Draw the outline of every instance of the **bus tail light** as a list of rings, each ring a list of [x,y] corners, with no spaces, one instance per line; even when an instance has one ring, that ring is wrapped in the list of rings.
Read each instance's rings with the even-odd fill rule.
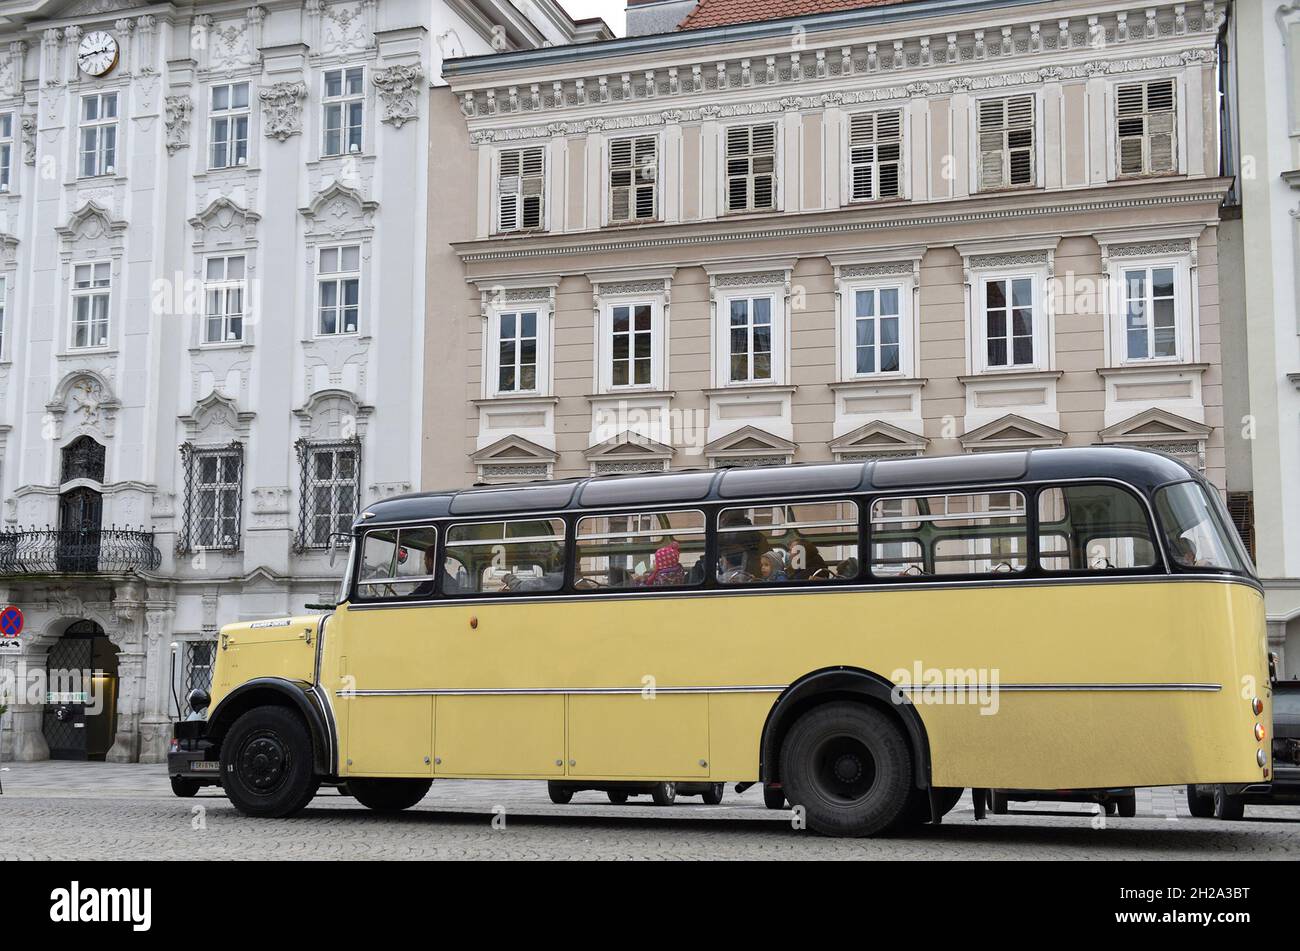
[[[1266,732],[1264,726],[1259,723],[1255,723],[1254,732],[1256,740],[1261,742],[1264,740]]]
[[[1251,700],[1251,708],[1255,716],[1258,716],[1262,714],[1264,707],[1263,701],[1256,697]]]
[[[1267,761],[1267,755],[1263,749],[1257,751],[1257,763],[1261,768],[1265,766]]]

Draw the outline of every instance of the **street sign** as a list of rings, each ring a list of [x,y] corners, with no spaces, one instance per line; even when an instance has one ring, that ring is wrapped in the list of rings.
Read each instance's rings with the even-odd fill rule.
[[[17,638],[23,629],[24,619],[23,612],[17,606],[8,605],[0,613],[0,638]]]

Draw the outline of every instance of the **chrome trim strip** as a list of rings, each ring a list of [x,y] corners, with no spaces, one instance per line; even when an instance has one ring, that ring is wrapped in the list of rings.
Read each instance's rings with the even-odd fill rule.
[[[899,689],[909,693],[936,692],[954,693],[963,691],[1050,692],[1219,692],[1223,688],[1220,684],[1198,683],[1069,683],[1013,684],[976,683],[964,685],[926,686],[898,685]],[[614,687],[610,688],[450,688],[374,689],[338,690],[335,694],[341,697],[417,696],[466,696],[641,695],[647,690],[641,687]],[[788,685],[748,685],[740,686],[654,687],[654,694],[694,694],[781,693]]]
[[[1260,583],[1246,577],[1217,574],[1147,574],[1118,576],[1027,578],[1016,575],[1001,575],[994,578],[944,582],[934,581],[912,582],[881,581],[872,583],[829,583],[821,585],[741,586],[732,588],[688,589],[670,591],[630,590],[605,592],[597,590],[568,593],[553,593],[542,596],[509,595],[472,598],[459,596],[434,599],[376,603],[347,602],[347,611],[360,611],[463,606],[471,605],[560,602],[585,602],[622,599],[768,596],[788,594],[828,594],[977,588],[984,587],[1029,587],[1110,584],[1155,584],[1196,582],[1238,584],[1262,591]]]

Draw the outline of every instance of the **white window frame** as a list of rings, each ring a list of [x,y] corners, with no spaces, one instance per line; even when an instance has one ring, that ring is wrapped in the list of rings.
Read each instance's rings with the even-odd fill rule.
[[[329,158],[364,154],[366,143],[366,66],[362,64],[343,64],[321,70],[321,120],[320,153],[322,158]],[[340,118],[338,151],[330,151],[327,142],[329,132],[328,115],[333,107],[338,107]],[[347,120],[350,106],[360,104],[360,118],[357,128],[359,140],[354,146],[348,140],[348,131],[351,127]],[[340,75],[342,93],[332,96],[327,93],[329,77],[336,73]],[[348,74],[355,71],[360,71],[360,91],[353,93],[348,91]]]
[[[883,108],[859,110],[844,113],[841,136],[841,154],[845,157],[841,191],[843,205],[864,204],[903,200],[911,198],[909,167],[909,113],[906,107],[898,106],[893,108]],[[875,142],[876,160],[870,163],[873,169],[872,182],[872,196],[868,198],[854,198],[854,164],[852,149],[852,126],[856,116],[876,116],[877,125],[881,114],[898,113],[899,119],[898,194],[880,197],[879,190],[879,143]]]
[[[191,490],[194,494],[191,511],[191,551],[212,550],[237,550],[243,540],[237,536],[242,532],[242,485],[244,470],[242,456],[236,451],[224,448],[196,449],[192,463],[195,467]],[[221,537],[204,538],[204,517],[199,514],[203,510],[202,499],[207,492],[213,495],[212,515],[208,521],[212,528],[214,536],[218,536],[222,521],[231,516],[222,506],[222,501],[232,488],[234,492],[234,517],[237,535],[232,545],[226,545]],[[237,460],[238,473],[236,482],[202,482],[201,464],[205,458],[216,458],[219,474],[232,456]]]
[[[912,279],[896,276],[878,278],[844,280],[840,289],[840,380],[845,381],[914,377],[915,364],[914,350],[915,330],[913,304],[914,289]],[[879,314],[876,319],[877,370],[860,374],[857,370],[857,349],[856,334],[858,317],[856,311],[858,291],[870,291],[876,294],[878,312],[880,291],[888,289],[897,289],[899,300],[899,366],[897,370],[883,371],[878,368],[879,340]]]
[[[252,85],[248,80],[216,83],[209,86],[208,99],[209,115],[207,151],[208,155],[208,168],[212,170],[243,167],[249,163],[251,142],[251,107]],[[241,107],[232,104],[223,109],[217,109],[214,104],[217,89],[226,89],[228,103],[233,103],[235,89],[241,86],[245,88],[245,105]],[[219,165],[216,160],[217,126],[221,121],[226,123],[227,133],[225,137],[226,159]],[[241,118],[243,122],[242,156],[237,155],[240,138],[233,133]]]
[[[12,163],[13,155],[15,114],[9,111],[0,113],[0,192],[9,192],[12,187]]]
[[[1107,91],[1108,180],[1123,180],[1186,174],[1186,98],[1182,77],[1173,73],[1157,74],[1127,79],[1118,79],[1109,84]],[[1119,133],[1119,87],[1140,84],[1145,86],[1153,82],[1173,82],[1173,169],[1153,172],[1145,170],[1149,160],[1149,133],[1144,133],[1144,170],[1139,173],[1121,172],[1120,154],[1121,140]]]
[[[247,337],[248,305],[248,289],[247,276],[249,255],[246,251],[209,255],[204,260],[203,314],[200,335],[201,345],[207,347],[242,344]],[[243,259],[243,276],[235,279],[229,278],[230,261],[235,258]],[[221,335],[219,339],[209,339],[209,328],[213,317],[220,317]],[[210,263],[218,260],[223,262],[221,280],[209,279]],[[240,330],[237,337],[229,337],[230,320],[238,317]],[[211,313],[210,305],[213,294],[217,294],[221,303],[218,314]],[[238,291],[239,307],[237,313],[230,308],[232,293]]]
[[[661,219],[663,200],[662,188],[663,178],[663,144],[660,136],[654,133],[611,136],[604,151],[605,221],[606,225],[626,225],[653,222]],[[635,160],[636,145],[643,140],[650,140],[654,147],[653,178],[649,183],[637,181],[637,167],[634,160],[632,181],[631,186],[616,186],[629,190],[628,216],[621,218],[614,217],[615,195],[616,187],[613,180],[615,144],[622,142],[631,142]],[[652,213],[647,217],[639,217],[635,214],[637,190],[647,184],[653,189]]]
[[[76,149],[77,178],[92,178],[118,174],[121,150],[120,122],[121,96],[116,89],[92,93],[82,94],[77,98],[78,119]],[[94,172],[85,172],[84,156],[90,153],[83,147],[85,132],[92,130],[95,134],[95,147],[93,151],[95,158]],[[98,101],[97,118],[92,120],[84,120],[85,103],[93,99]],[[112,164],[108,162],[105,144],[106,132],[112,130]],[[103,118],[104,103],[112,100],[114,115],[109,119]]]
[[[632,391],[654,391],[663,389],[664,371],[663,339],[664,331],[663,316],[664,304],[662,296],[627,295],[608,299],[603,298],[598,329],[598,346],[597,393],[614,393]],[[646,383],[615,384],[613,371],[614,355],[614,312],[616,308],[649,306],[651,313],[651,358],[650,381]]]
[[[9,288],[8,276],[0,275],[0,363],[5,362],[5,335],[7,323]]]
[[[100,259],[71,264],[68,349],[77,352],[109,350],[112,345],[112,261]],[[88,301],[87,339],[92,340],[97,322],[94,316],[94,301],[99,298],[105,299],[103,320],[103,343],[76,344],[78,326],[82,325],[77,316],[77,302],[84,299]],[[77,288],[77,277],[78,269],[90,268],[91,285],[84,288]],[[107,280],[102,284],[96,283],[95,270],[102,265],[108,272]]]
[[[551,321],[552,317],[550,305],[542,300],[497,305],[489,310],[488,315],[484,365],[485,379],[485,391],[488,397],[544,396],[549,394],[551,382]],[[518,315],[525,313],[536,313],[536,360],[535,387],[528,389],[517,388],[506,390],[500,388],[500,352],[502,317],[509,314]],[[516,367],[520,364],[516,353]]]
[[[527,145],[519,147],[499,149],[493,157],[492,194],[492,234],[524,234],[549,231],[550,187],[549,165],[550,161],[549,149],[544,145]],[[534,177],[523,174],[524,154],[531,150],[537,150],[541,156],[541,170],[538,174],[541,180],[539,220],[537,226],[525,227],[523,221],[524,178]],[[520,154],[519,190],[507,193],[502,188],[502,164],[505,156],[516,152]],[[502,218],[503,198],[508,194],[516,196],[515,223],[512,227],[505,227]]]
[[[1123,257],[1110,262],[1111,308],[1111,346],[1115,364],[1127,366],[1162,365],[1193,362],[1195,358],[1194,322],[1190,264],[1187,256]],[[1171,356],[1153,356],[1129,358],[1127,342],[1127,291],[1126,272],[1142,270],[1148,273],[1148,300],[1149,296],[1151,270],[1165,267],[1172,268],[1174,272],[1175,334],[1175,354]],[[1152,341],[1152,324],[1148,321],[1148,340]]]
[[[1029,89],[1003,89],[994,94],[971,99],[968,113],[969,143],[969,163],[972,194],[1006,191],[1040,189],[1044,187],[1045,176],[1043,131],[1043,98],[1040,91]],[[1033,179],[1030,183],[1010,184],[1010,157],[1004,162],[1005,182],[996,186],[985,186],[981,184],[980,114],[981,104],[991,100],[1011,100],[1027,96],[1032,101],[1033,113]],[[1004,154],[1009,155],[1009,150],[1004,150]]]
[[[318,246],[315,251],[314,337],[330,339],[346,336],[356,336],[360,334],[364,315],[364,290],[362,282],[363,258],[363,247],[361,241],[344,241]],[[356,305],[357,312],[356,327],[351,330],[344,329],[344,288],[349,281],[355,281],[357,286]],[[335,289],[335,303],[332,308],[337,311],[334,331],[323,330],[324,304],[324,288],[332,284]],[[355,247],[357,254],[357,269],[344,270],[342,264],[343,250]],[[336,252],[337,270],[323,271],[322,264],[324,254],[330,251]]]
[[[738,288],[718,295],[715,311],[715,386],[733,388],[780,385],[785,384],[787,363],[787,325],[786,302],[783,288],[756,286],[748,288]],[[731,326],[730,322],[731,302],[737,300],[753,300],[766,297],[770,300],[771,326],[771,378],[755,380],[731,380]]]
[[[1045,265],[1035,268],[1000,268],[974,271],[971,290],[972,295],[971,318],[973,325],[970,329],[973,348],[972,362],[974,373],[1005,373],[1028,372],[1051,369],[1053,361],[1051,350],[1053,345],[1052,316],[1049,307],[1047,270]],[[1033,303],[1033,358],[1030,363],[997,365],[990,365],[988,361],[988,321],[986,309],[987,283],[1012,280],[1029,279],[1031,283],[1031,299]],[[1010,355],[1010,308],[1008,308],[1008,346]]]
[[[719,215],[723,217],[732,216],[770,214],[778,213],[783,210],[783,160],[784,122],[779,117],[768,120],[732,122],[718,127],[718,203]],[[773,126],[774,133],[773,188],[773,203],[771,208],[758,209],[750,207],[732,210],[729,206],[728,141],[731,130],[738,128],[751,128],[765,125]],[[749,190],[752,195],[752,186]]]
[[[307,472],[299,474],[303,486],[308,489],[301,503],[304,507],[303,520],[303,533],[299,543],[306,548],[321,548],[328,544],[329,536],[351,523],[361,508],[361,445],[359,441],[321,441],[307,445],[302,464],[307,467]],[[315,475],[317,458],[323,455],[331,456],[331,471],[336,474],[328,479],[320,479]],[[352,492],[352,509],[346,513],[339,504],[337,491],[341,488],[350,488]],[[350,477],[337,476],[340,456],[351,455],[353,472]],[[316,490],[323,487],[328,488],[328,512],[318,509]],[[323,519],[327,520],[328,530],[322,539],[316,530],[316,526]]]

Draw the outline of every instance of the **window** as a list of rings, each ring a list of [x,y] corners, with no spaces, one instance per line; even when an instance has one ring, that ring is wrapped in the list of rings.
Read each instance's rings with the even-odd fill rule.
[[[1211,500],[1204,486],[1189,481],[1162,488],[1156,494],[1156,509],[1167,549],[1174,566],[1181,569],[1200,569],[1223,570],[1244,573],[1248,571],[1238,543],[1234,542],[1230,523],[1220,504]]]
[[[118,124],[118,93],[112,92],[81,96],[79,160],[80,177],[91,177],[115,174]]]
[[[72,297],[72,323],[71,348],[103,348],[109,346],[109,329],[111,266],[109,261],[74,265]]]
[[[245,165],[248,160],[249,96],[249,83],[242,82],[214,85],[210,91],[210,151],[209,168],[216,169]]]
[[[724,509],[718,517],[718,549],[717,578],[724,584],[780,583],[785,581],[824,582],[857,577],[858,569],[858,507],[850,500]]]
[[[1034,280],[1027,277],[985,278],[983,295],[986,363],[988,368],[1035,365]]]
[[[447,534],[443,583],[443,592],[449,594],[489,594],[552,591],[559,590],[563,584],[565,527],[563,520],[556,518],[521,521],[495,522],[451,526]]]
[[[193,551],[211,549],[233,551],[239,548],[241,512],[243,447],[239,443],[217,448],[197,448],[187,443],[181,448],[187,488],[184,531],[181,536],[182,550]]]
[[[434,579],[436,564],[436,529],[432,527],[421,528],[379,529],[366,532],[361,547],[361,562],[358,573],[357,594],[360,599],[431,597],[436,594]]]
[[[6,278],[0,277],[0,360],[4,360],[5,352],[4,342],[7,312],[7,300],[8,282]]]
[[[1129,569],[1153,566],[1158,562],[1143,506],[1128,492],[1115,486],[1083,484],[1042,490],[1038,495],[1039,555],[1040,565],[1048,571]]]
[[[1034,184],[1036,163],[1035,142],[1034,98],[1031,94],[1001,99],[986,99],[978,101],[978,156],[979,186],[981,190]]]
[[[311,443],[300,441],[298,445],[301,485],[300,519],[298,544],[300,548],[327,548],[331,534],[348,533],[357,513],[360,484],[360,440],[351,440]]]
[[[886,577],[993,574],[1023,571],[1027,563],[1027,524],[1024,495],[1017,491],[927,496],[876,500],[871,507],[872,575]]]
[[[652,382],[653,342],[653,309],[651,304],[628,304],[611,307],[612,363],[611,381],[613,386],[626,386],[647,385]]]
[[[728,212],[762,211],[775,209],[776,169],[776,128],[774,124],[735,126],[726,129],[726,208]]]
[[[9,191],[11,184],[13,145],[13,113],[0,113],[0,192]]]
[[[245,259],[243,255],[208,257],[205,267],[205,306],[203,343],[214,344],[238,342],[243,340],[245,277]]]
[[[853,289],[851,293],[851,326],[853,354],[852,371],[855,376],[899,371],[902,366],[900,350],[902,288],[896,286]]]
[[[610,142],[610,221],[616,223],[654,220],[657,216],[656,191],[657,169],[657,139],[653,135],[633,138],[617,139]]]
[[[1176,270],[1172,265],[1123,269],[1125,354],[1127,360],[1172,359],[1178,356],[1175,278]]]
[[[851,201],[868,201],[901,196],[901,125],[902,113],[898,111],[876,113],[858,113],[850,116],[849,129]]]
[[[322,152],[325,157],[361,153],[364,106],[364,67],[360,66],[328,70],[323,73],[323,137]]]
[[[91,437],[83,435],[75,439],[61,450],[60,484],[64,484],[77,479],[86,479],[96,482],[104,482],[106,458],[106,447]]]
[[[769,297],[730,298],[727,309],[729,316],[729,382],[764,382],[773,380],[773,299]]]
[[[545,150],[539,146],[525,149],[504,151],[500,154],[498,178],[498,231],[505,232],[541,229],[544,222],[543,213],[545,181]]]
[[[1119,175],[1161,174],[1176,171],[1175,138],[1175,87],[1172,79],[1118,85],[1116,92],[1116,124]]]
[[[502,313],[498,315],[498,393],[532,392],[537,389],[538,325],[538,315],[535,311]]]
[[[320,248],[318,260],[318,335],[324,336],[358,333],[359,319],[360,248],[358,244]]]
[[[705,517],[701,511],[681,511],[584,517],[579,521],[577,531],[577,575],[574,586],[580,589],[698,586],[704,579],[702,560],[705,552]]]

